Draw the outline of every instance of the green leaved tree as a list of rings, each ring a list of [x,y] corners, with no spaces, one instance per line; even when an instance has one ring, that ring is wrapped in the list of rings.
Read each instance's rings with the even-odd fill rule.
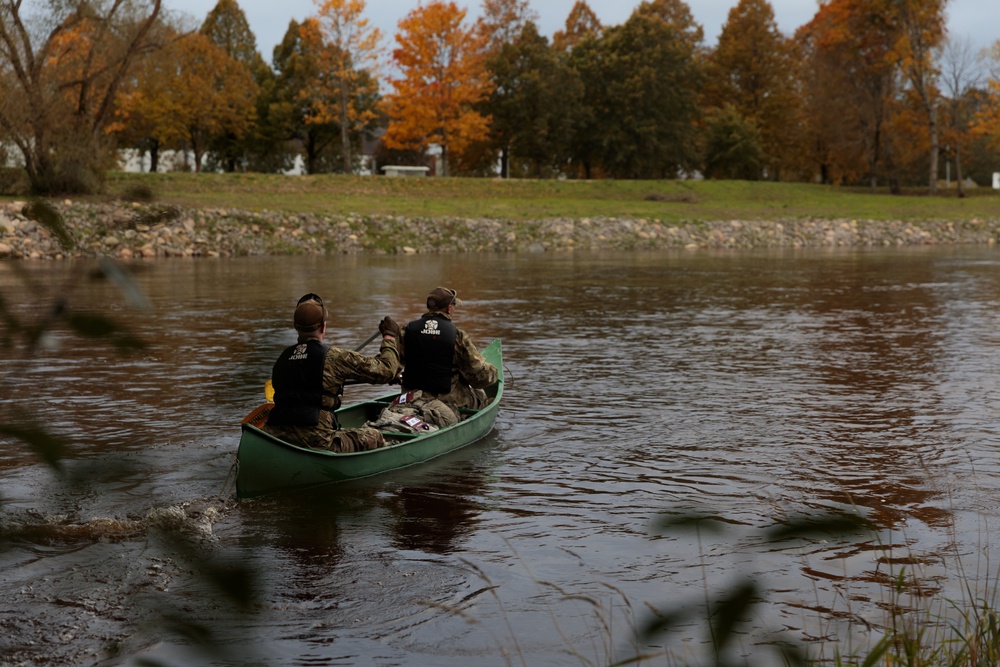
[[[583,86],[575,72],[566,66],[564,58],[550,47],[546,38],[540,35],[534,23],[529,21],[511,43],[502,45],[488,62],[495,89],[483,106],[484,113],[492,117],[491,137],[501,156],[501,175],[507,177],[548,177],[562,174],[571,152],[571,142],[581,121],[580,109],[583,103]]]
[[[765,176],[777,180],[785,170],[795,162],[794,148],[797,143],[798,99],[796,85],[796,70],[793,45],[778,29],[772,6],[768,0],[741,0],[729,13],[716,46],[708,55],[704,107],[721,111],[719,118],[734,119],[734,114],[752,126],[758,135],[763,159],[758,160],[760,171],[753,175],[741,167],[737,172],[755,180]],[[713,173],[724,173],[714,168]]]
[[[697,167],[697,121],[699,113],[698,97],[704,78],[700,57],[702,29],[692,20],[684,4],[675,0],[659,0],[653,3],[643,3],[624,24],[610,28],[598,39],[588,38],[570,52],[570,63],[583,82],[588,109],[574,142],[574,158],[582,165],[586,176],[595,175],[594,169],[614,178],[671,178]]]
[[[198,31],[228,55],[234,62],[242,64],[255,82],[257,91],[267,85],[272,73],[257,49],[256,40],[243,11],[235,0],[218,0]],[[232,172],[240,168],[246,168],[257,136],[256,129],[252,126],[238,137],[230,128],[210,140],[210,153],[225,171]]]

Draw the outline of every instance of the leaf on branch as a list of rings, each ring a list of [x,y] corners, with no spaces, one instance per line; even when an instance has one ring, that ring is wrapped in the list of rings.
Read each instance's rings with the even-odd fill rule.
[[[67,319],[67,323],[74,332],[86,338],[97,339],[108,339],[119,351],[139,350],[147,348],[147,344],[139,338],[114,321],[101,315],[78,313],[73,313]]]
[[[860,515],[848,513],[835,513],[822,516],[807,516],[797,517],[765,531],[765,536],[769,541],[774,542],[818,536],[844,535],[855,534],[861,532],[869,532],[873,529],[870,523]]]
[[[99,263],[102,274],[119,288],[132,306],[144,310],[151,310],[152,306],[133,278],[131,273],[126,270],[116,261],[106,256],[101,256]]]
[[[26,444],[51,467],[58,472],[62,472],[60,462],[68,446],[67,441],[60,437],[48,431],[43,427],[32,421],[28,421],[22,424],[0,424],[0,436],[16,439]]]
[[[716,515],[692,513],[675,516],[665,516],[656,521],[653,528],[662,533],[674,528],[702,530],[718,534],[724,531],[723,524],[735,522]]]
[[[750,608],[754,605],[758,596],[757,585],[752,582],[746,582],[741,584],[725,597],[718,601],[714,610],[712,619],[713,639],[717,652],[723,648],[732,636],[738,624],[747,617]]]
[[[55,235],[64,249],[69,250],[75,248],[75,242],[68,230],[60,214],[53,205],[43,200],[36,199],[25,205],[22,211],[23,215],[43,226]]]

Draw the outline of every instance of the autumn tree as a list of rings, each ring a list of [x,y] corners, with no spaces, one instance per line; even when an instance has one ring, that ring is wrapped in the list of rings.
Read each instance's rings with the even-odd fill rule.
[[[494,55],[505,45],[510,44],[521,35],[527,23],[538,21],[538,14],[531,9],[527,0],[483,0],[482,13],[476,25],[477,29],[485,40],[485,49],[488,54]]]
[[[797,37],[809,73],[806,94],[809,141],[815,152],[815,157],[824,179],[852,180],[866,175],[873,191],[877,188],[880,170],[887,145],[885,135],[888,112],[898,90],[897,70],[893,53],[899,37],[897,19],[883,4],[865,0],[831,0],[822,5],[812,21],[798,30]]]
[[[604,29],[597,16],[589,6],[585,0],[576,0],[565,22],[564,29],[556,32],[553,37],[552,48],[558,52],[564,53],[569,51],[578,44],[588,38],[599,38]]]
[[[973,135],[985,138],[994,149],[1000,150],[1000,40],[993,45],[989,55],[989,73],[987,77],[984,103],[977,112],[974,121],[972,131]]]
[[[944,11],[946,0],[887,0],[890,12],[899,21],[899,33],[894,49],[894,57],[918,100],[925,116],[930,146],[928,182],[930,193],[936,192],[939,155],[939,136],[937,113],[939,92],[938,85],[939,74],[933,52],[945,37],[945,22]]]
[[[943,91],[946,97],[946,120],[942,138],[947,148],[948,158],[954,157],[956,168],[956,182],[958,197],[964,197],[963,157],[968,145],[975,100],[973,93],[979,86],[982,74],[981,61],[968,38],[950,37],[945,42],[937,57]]]
[[[132,84],[120,93],[117,101],[115,116],[117,121],[108,128],[115,132],[121,146],[135,148],[143,155],[148,152],[150,159],[149,170],[152,174],[159,170],[161,150],[180,150],[184,148],[187,135],[178,101],[174,95],[177,78],[175,62],[180,53],[177,41],[181,38],[175,30],[165,27],[159,57],[143,58],[134,72]]]
[[[434,0],[416,8],[400,21],[396,37],[397,47],[391,56],[401,75],[391,80],[393,92],[386,96],[386,111],[389,118],[389,125],[383,140],[389,149],[425,149],[432,144],[441,146],[444,169],[447,175],[449,154],[462,152],[473,142],[485,138],[489,129],[489,119],[477,111],[477,106],[491,94],[492,88],[486,65],[485,40],[477,30],[464,24],[466,12],[454,3]]]
[[[157,48],[151,33],[160,13],[161,0],[123,0],[80,3],[48,2],[31,16],[22,9],[22,0],[1,0],[0,5],[0,140],[17,148],[32,190],[40,194],[63,192],[92,192],[100,190],[106,169],[114,164],[117,157],[108,126],[114,122],[115,101],[138,61]]]
[[[756,129],[764,159],[758,161],[762,171],[766,170],[771,178],[779,178],[783,168],[792,163],[796,129],[798,98],[795,83],[796,74],[793,45],[779,32],[771,4],[766,0],[741,0],[730,12],[715,48],[708,56],[704,102],[707,107],[721,110],[730,107],[718,117],[731,124],[736,113]]]
[[[235,0],[219,0],[206,17],[198,31],[223,51],[234,61],[242,64],[251,75],[259,88],[267,85],[272,73],[257,49],[256,38],[251,29],[244,13]],[[251,130],[239,138],[228,132],[211,139],[210,148],[213,158],[217,158],[225,170],[230,172],[235,171],[238,165],[246,167],[249,153],[255,150],[253,146],[255,135]]]
[[[541,177],[559,174],[570,153],[570,144],[580,121],[580,109],[583,103],[583,86],[575,74],[549,45],[547,39],[539,34],[534,22],[528,22],[512,42],[503,45],[490,60],[490,70],[495,89],[483,107],[492,119],[491,132],[501,156],[501,176]]]
[[[266,91],[266,124],[263,129],[273,140],[285,145],[295,145],[294,151],[302,155],[306,172],[312,174],[328,170],[332,164],[342,165],[340,150],[340,128],[329,116],[318,108],[317,82],[328,74],[324,52],[327,48],[317,19],[311,18],[300,23],[291,20],[281,43],[274,50],[273,64],[276,74],[274,85]]]
[[[381,52],[381,33],[363,17],[365,0],[315,0],[318,7],[318,21],[327,46],[323,51],[326,73],[316,81],[317,89],[316,111],[322,119],[335,121],[340,129],[342,159],[344,173],[353,172],[352,139],[370,128],[377,115],[371,102],[378,97],[378,58]]]
[[[120,112],[127,122],[133,115],[144,119],[149,125],[150,136],[160,142],[189,149],[194,153],[195,171],[201,171],[203,159],[213,137],[226,133],[238,138],[245,136],[254,120],[254,102],[257,90],[254,81],[245,67],[231,58],[201,33],[189,33],[172,42],[163,53],[166,66],[143,70],[149,78],[139,81],[135,89],[123,97]]]

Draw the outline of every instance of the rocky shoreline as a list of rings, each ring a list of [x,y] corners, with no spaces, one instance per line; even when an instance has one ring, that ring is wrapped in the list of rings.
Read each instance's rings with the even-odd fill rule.
[[[1000,219],[897,221],[830,219],[784,219],[769,221],[727,221],[668,224],[652,219],[596,218],[514,221],[487,219],[433,219],[416,217],[302,214],[214,209],[180,210],[152,204],[85,204],[66,201],[55,205],[75,243],[67,250],[54,233],[25,214],[25,202],[0,203],[0,258],[54,260],[106,255],[125,260],[164,257],[224,257],[261,255],[398,254],[472,252],[559,252],[602,249],[735,248],[883,247],[925,245],[994,244],[1000,236]]]

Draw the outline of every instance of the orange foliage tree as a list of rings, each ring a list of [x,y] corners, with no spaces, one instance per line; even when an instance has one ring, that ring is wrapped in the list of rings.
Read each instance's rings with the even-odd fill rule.
[[[370,126],[377,116],[372,100],[378,96],[378,58],[380,54],[381,32],[363,17],[365,0],[316,0],[319,9],[317,17],[328,47],[323,50],[326,74],[316,82],[319,92],[315,105],[318,122],[334,121],[340,128],[343,169],[347,174],[353,172],[352,139]]]
[[[531,9],[527,0],[483,0],[483,10],[481,18],[477,21],[477,28],[486,40],[485,48],[491,55],[495,55],[504,45],[512,44],[519,36],[528,22],[537,22],[538,17],[536,12]]]
[[[808,138],[807,143],[825,181],[851,181],[867,174],[872,190],[876,188],[885,148],[886,117],[896,90],[896,73],[894,51],[898,38],[896,19],[883,4],[868,0],[831,0],[822,6],[812,20],[798,31],[797,36],[805,61],[806,76],[804,89]]]
[[[982,106],[976,114],[972,129],[974,135],[986,138],[993,148],[1000,149],[1000,68],[992,68],[992,72],[986,83],[986,98]],[[995,63],[1000,63],[1000,40],[993,45],[991,52],[991,57]]]
[[[893,56],[907,79],[924,113],[929,143],[929,190],[936,193],[939,151],[939,134],[937,116],[939,93],[937,82],[940,74],[936,66],[934,51],[944,39],[945,31],[944,11],[946,0],[887,0],[889,12],[897,17],[899,24],[898,38],[894,46]]]
[[[565,52],[570,50],[588,37],[599,38],[603,32],[603,27],[595,13],[584,0],[577,0],[573,6],[566,20],[564,29],[555,33],[553,37],[552,47],[559,52]]]
[[[133,84],[126,90],[121,92],[117,101],[114,123],[108,128],[116,133],[122,146],[137,148],[142,153],[148,152],[150,156],[149,172],[158,172],[161,150],[182,149],[186,137],[182,109],[172,93],[176,83],[177,34],[173,33],[164,37],[167,41],[160,53],[161,57],[144,59],[134,74]]]
[[[243,64],[251,74],[260,89],[267,89],[273,84],[273,72],[258,52],[256,39],[243,11],[235,0],[218,0],[198,30],[236,61]],[[227,133],[213,138],[209,151],[226,172],[231,172],[249,167],[255,163],[260,164],[260,155],[269,151],[263,148],[259,125],[254,131],[243,137],[237,137]],[[266,118],[266,108],[258,107],[258,118]],[[263,103],[263,99],[258,97],[258,104]]]
[[[390,149],[417,149],[423,151],[433,143],[441,146],[444,171],[447,175],[449,152],[460,154],[473,142],[485,139],[489,129],[489,118],[477,111],[477,106],[491,94],[492,87],[486,65],[485,38],[477,29],[463,25],[467,13],[453,2],[434,0],[415,9],[400,21],[392,58],[402,76],[391,80],[393,92],[386,96],[386,112],[390,121],[383,142]]]
[[[224,132],[240,138],[250,130],[255,116],[256,84],[246,67],[232,58],[201,33],[191,33],[176,39],[164,53],[165,66],[146,69],[144,78],[121,101],[120,116],[126,125],[135,120],[145,124],[149,136],[164,144],[188,148],[194,153],[195,171],[199,171],[210,140]]]
[[[770,178],[779,179],[782,168],[791,163],[796,130],[798,99],[796,88],[796,72],[792,44],[779,32],[771,4],[766,0],[741,0],[729,13],[716,47],[709,55],[704,99],[709,108],[723,110],[727,105],[732,108],[728,113],[735,112],[759,132],[764,159],[761,166],[766,167]]]

